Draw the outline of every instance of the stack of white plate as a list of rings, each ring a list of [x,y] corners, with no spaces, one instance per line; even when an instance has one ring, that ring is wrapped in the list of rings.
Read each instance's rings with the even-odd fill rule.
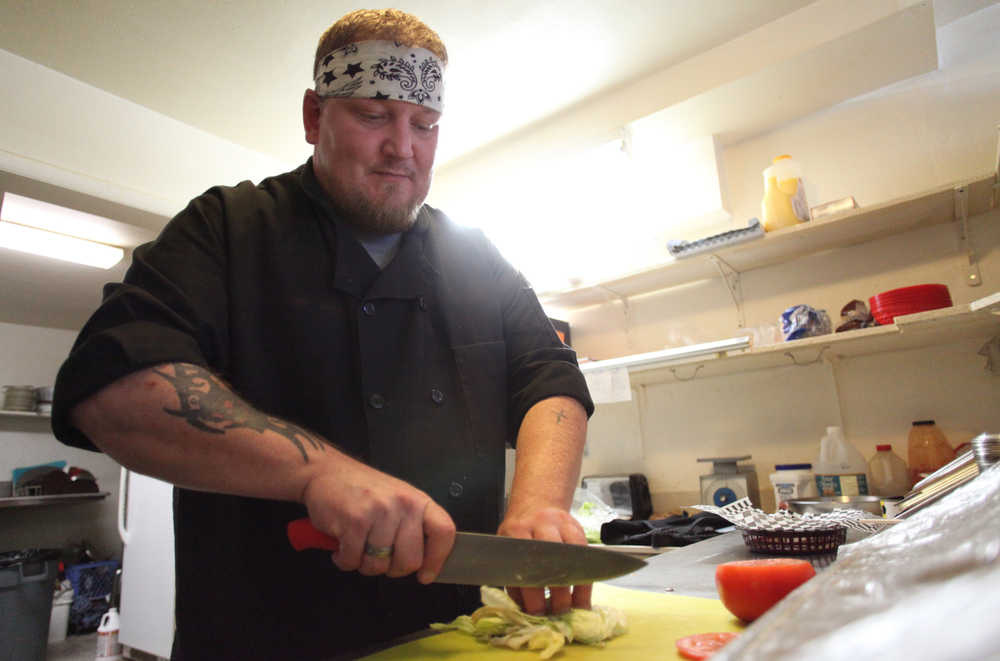
[[[981,473],[1000,460],[1000,434],[982,433],[971,441],[973,452]]]
[[[37,404],[37,392],[34,386],[16,386],[8,385],[3,387],[4,394],[3,403],[3,409],[10,411],[28,411],[35,412]]]
[[[53,396],[53,386],[43,386],[36,389],[37,395],[37,413],[45,415],[51,415]]]

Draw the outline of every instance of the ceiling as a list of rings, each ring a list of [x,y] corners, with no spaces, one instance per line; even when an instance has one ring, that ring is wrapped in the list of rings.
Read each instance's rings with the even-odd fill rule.
[[[310,153],[301,128],[301,97],[310,82],[315,43],[326,26],[357,5],[340,0],[170,0],[0,0],[0,48],[195,128],[294,166]],[[401,0],[395,5],[419,16],[440,34],[449,49],[446,107],[437,158],[440,165],[614,88],[688,60],[809,4],[810,0],[513,0],[472,2],[467,0]],[[105,272],[0,250],[0,322],[78,329],[99,301],[102,284],[122,278],[125,263]],[[115,218],[155,232],[164,218],[0,171],[0,188]]]
[[[212,0],[135,1],[131,0],[1,0],[0,48],[190,125],[293,165],[308,156],[301,125],[301,100],[304,89],[311,84],[312,63],[318,37],[329,24],[358,5],[342,0]],[[417,15],[438,32],[449,49],[447,107],[439,149],[439,164],[609,88],[685,59],[771,21],[810,2],[803,0],[534,0],[471,3],[467,0],[401,0],[394,6]]]

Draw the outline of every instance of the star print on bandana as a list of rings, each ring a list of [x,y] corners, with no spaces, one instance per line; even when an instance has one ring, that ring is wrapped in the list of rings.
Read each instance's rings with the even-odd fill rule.
[[[358,96],[354,93],[359,90],[362,84],[362,80],[358,79],[350,80],[339,87],[328,87],[326,92],[322,95],[325,97],[336,97],[341,98]]]
[[[321,60],[322,64],[316,76],[316,92],[322,96],[355,97],[381,99],[395,99],[424,106],[439,111],[443,109],[443,77],[444,65],[438,57],[426,49],[402,45],[397,42],[373,40],[349,44],[331,52]],[[346,83],[333,83],[340,76],[348,76],[352,79]],[[365,90],[361,90],[363,82]]]

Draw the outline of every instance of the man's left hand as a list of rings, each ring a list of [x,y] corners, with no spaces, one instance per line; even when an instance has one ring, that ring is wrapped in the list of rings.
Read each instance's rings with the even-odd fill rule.
[[[509,512],[499,527],[498,534],[505,536],[546,541],[586,545],[587,541],[582,527],[567,511],[554,507],[546,507],[522,513]],[[526,613],[535,615],[564,613],[572,608],[590,609],[592,586],[589,584],[570,587],[548,587],[549,599],[545,595],[545,588],[528,588],[508,587],[507,591]]]

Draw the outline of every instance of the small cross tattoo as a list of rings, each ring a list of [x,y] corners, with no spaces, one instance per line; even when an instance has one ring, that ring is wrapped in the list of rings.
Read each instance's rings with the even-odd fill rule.
[[[566,415],[562,409],[557,413],[557,418],[556,422],[557,424],[561,424],[562,419],[566,417]]]

